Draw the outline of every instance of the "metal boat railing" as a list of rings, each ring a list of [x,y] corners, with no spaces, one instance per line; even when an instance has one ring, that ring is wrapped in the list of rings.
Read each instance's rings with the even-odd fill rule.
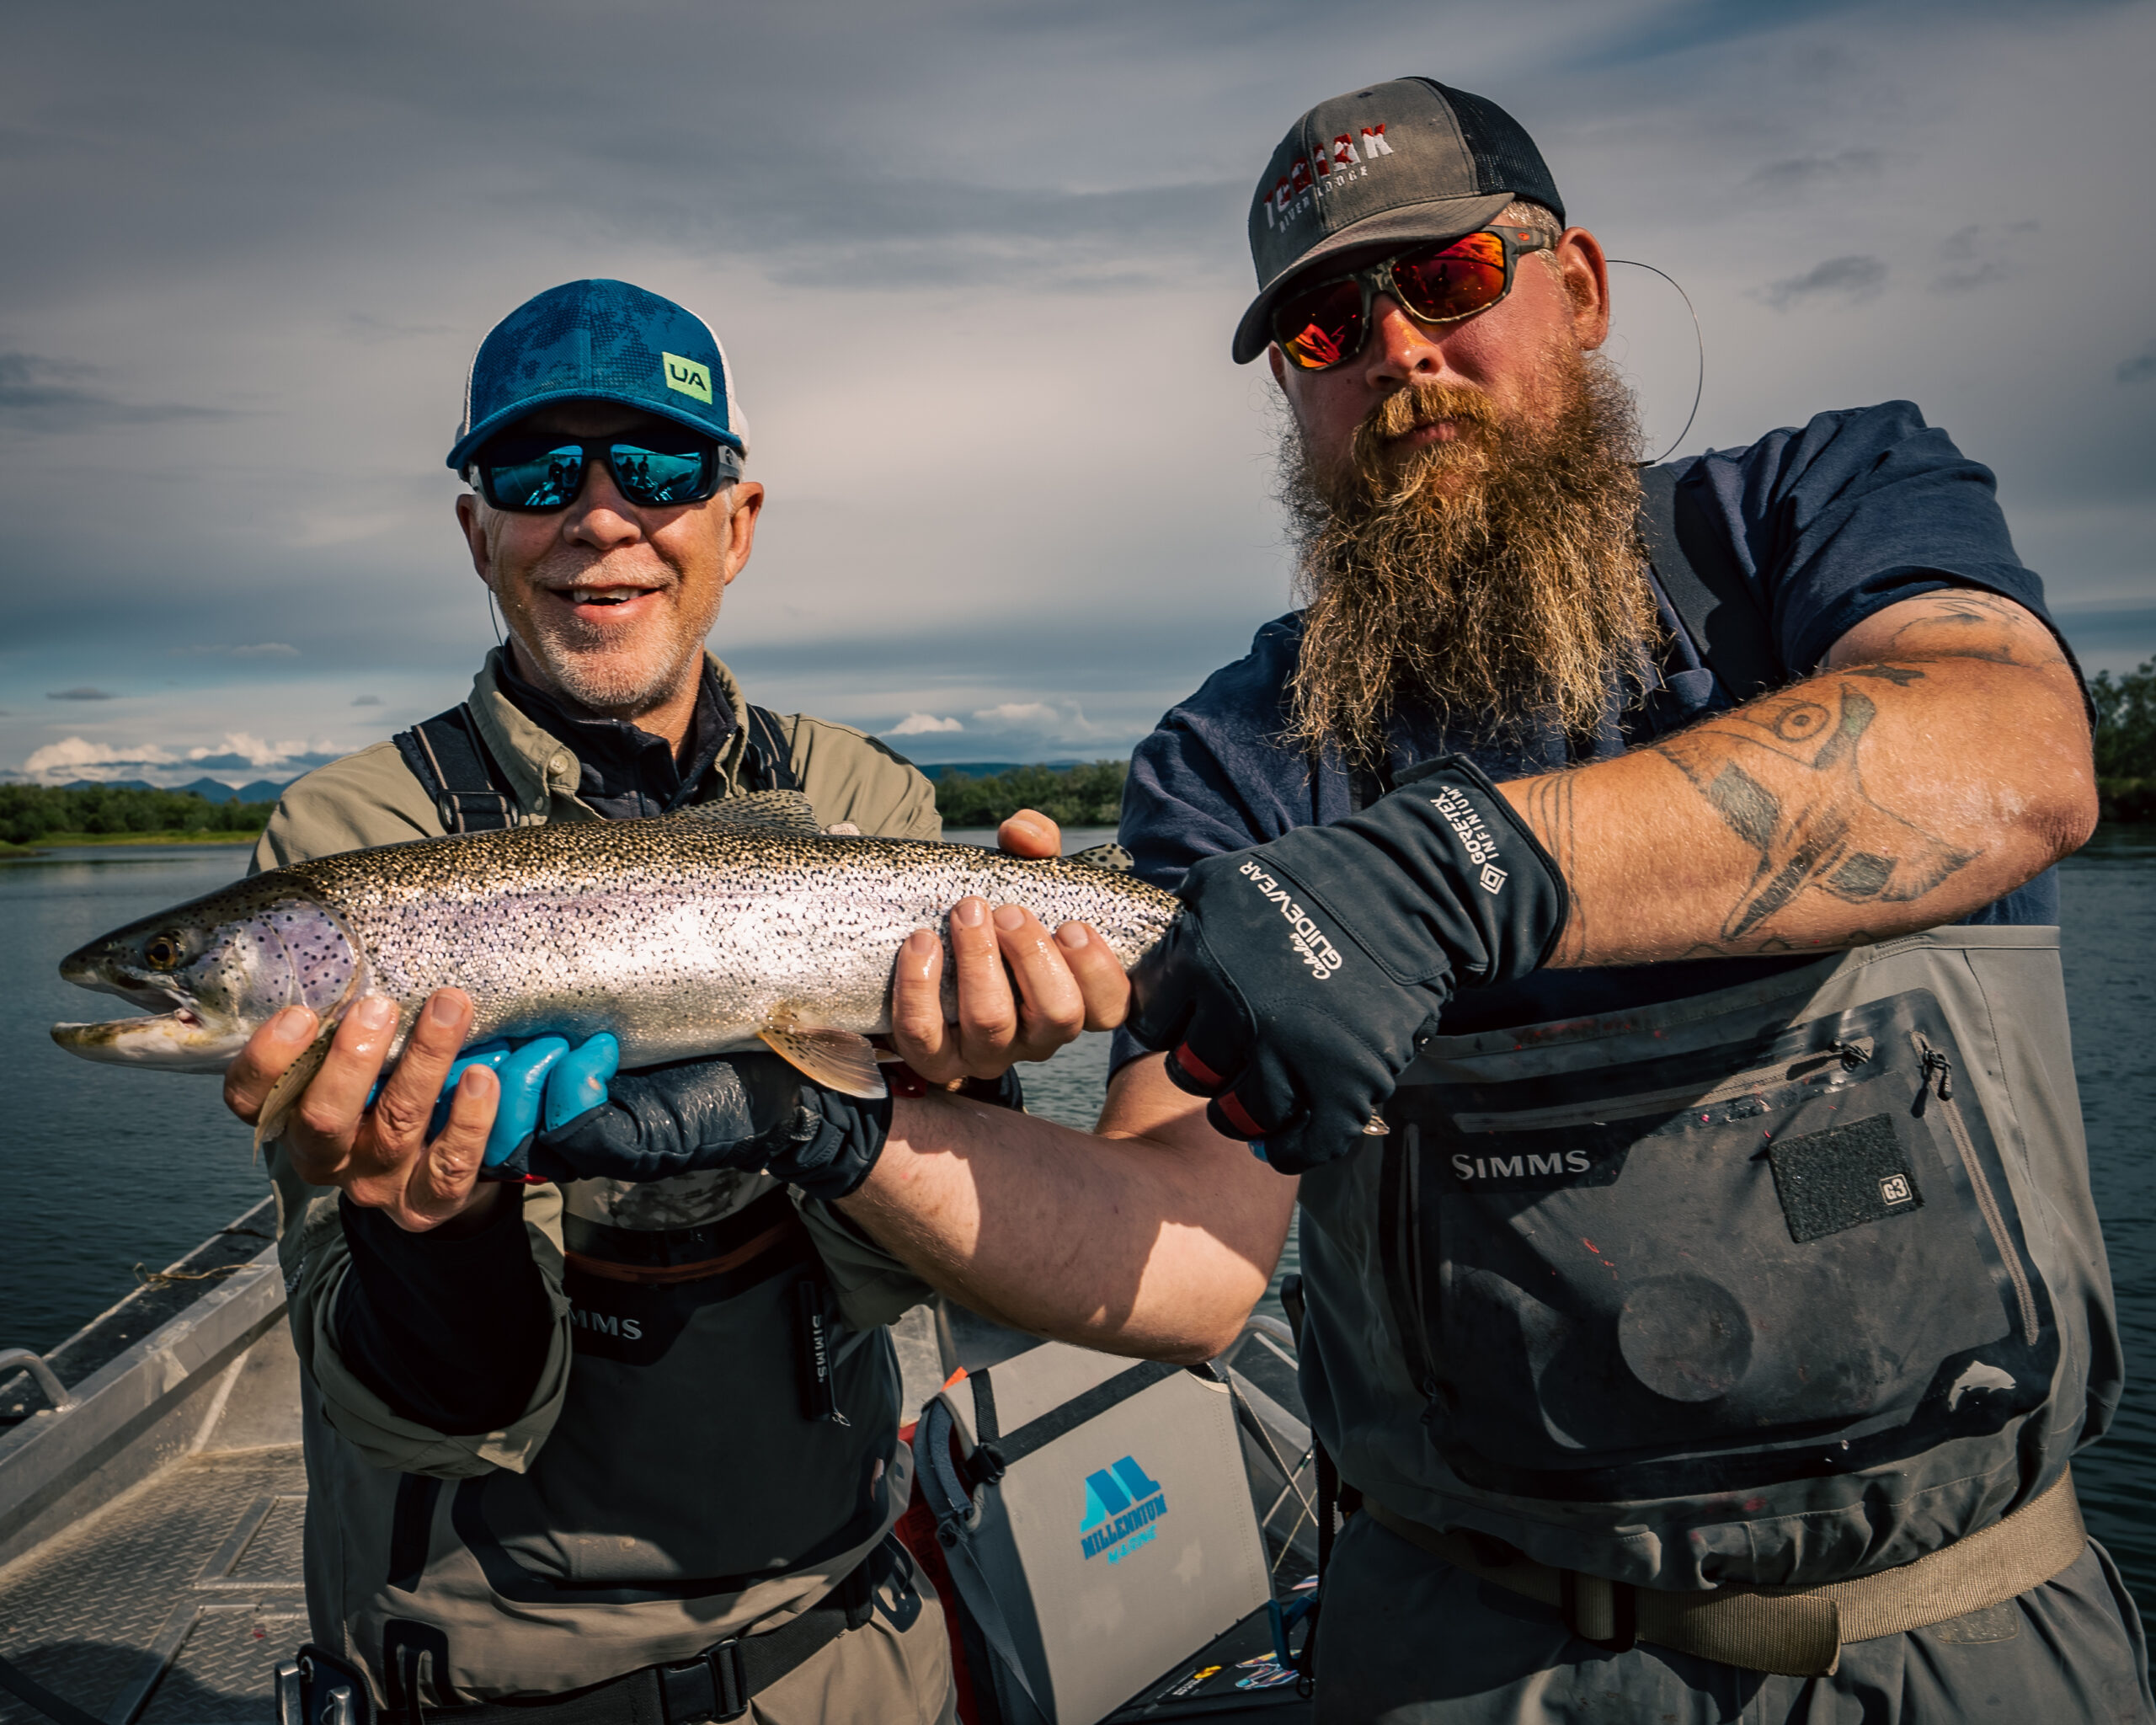
[[[24,1368],[45,1396],[50,1406],[35,1412],[42,1415],[64,1411],[76,1405],[77,1398],[62,1384],[43,1355],[26,1348],[0,1348],[0,1373],[16,1367]]]

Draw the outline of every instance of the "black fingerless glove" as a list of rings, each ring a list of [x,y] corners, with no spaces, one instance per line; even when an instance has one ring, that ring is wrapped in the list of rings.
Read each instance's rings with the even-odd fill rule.
[[[1170,1052],[1168,1076],[1186,1091],[1209,1097],[1208,1120],[1225,1135],[1259,1141],[1260,1153],[1284,1172],[1299,1172],[1350,1151],[1370,1126],[1456,989],[1515,980],[1541,966],[1564,927],[1569,904],[1559,869],[1488,778],[1457,756],[1412,768],[1407,782],[1360,814],[1329,826],[1304,826],[1263,846],[1205,859],[1190,870],[1179,893],[1186,909],[1169,935],[1133,972],[1137,1008],[1127,1028],[1139,1043]]]
[[[846,1196],[864,1183],[886,1144],[892,1101],[858,1099],[817,1085],[776,1055],[745,1054],[711,1057],[618,1075],[608,1083],[608,1100],[558,1126],[535,1134],[503,1169],[554,1180],[594,1178],[643,1182],[716,1167],[766,1172],[814,1199],[830,1200]],[[1021,1108],[1023,1097],[1015,1071],[997,1081],[968,1081],[965,1093],[975,1099]]]
[[[606,1101],[562,1124],[536,1134],[518,1153],[530,1174],[553,1180],[591,1178],[643,1182],[715,1168],[764,1171],[816,1198],[843,1197],[864,1181],[885,1144],[891,1101],[858,1099],[819,1087],[774,1054],[718,1055],[617,1075],[609,1083]]]

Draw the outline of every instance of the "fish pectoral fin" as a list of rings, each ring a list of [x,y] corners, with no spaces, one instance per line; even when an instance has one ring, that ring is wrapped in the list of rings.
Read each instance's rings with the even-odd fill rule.
[[[1134,872],[1134,861],[1130,852],[1119,843],[1110,841],[1070,854],[1065,860],[1125,873]]]
[[[681,821],[692,821],[718,828],[812,836],[820,836],[824,832],[808,798],[798,791],[766,791],[718,799],[682,808],[660,818]]]
[[[866,1038],[852,1032],[827,1028],[812,1029],[774,1023],[764,1027],[757,1034],[772,1049],[814,1081],[842,1093],[864,1099],[881,1099],[889,1092],[878,1069],[877,1051]]]
[[[326,1025],[316,1039],[280,1077],[266,1097],[258,1119],[253,1144],[257,1155],[280,1138],[295,1103],[323,1065],[334,1036],[335,1023]]]

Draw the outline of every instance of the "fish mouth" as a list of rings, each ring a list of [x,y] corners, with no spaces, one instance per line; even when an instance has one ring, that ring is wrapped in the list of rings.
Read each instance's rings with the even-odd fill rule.
[[[250,1033],[249,1027],[204,1012],[198,1005],[184,1002],[168,1012],[91,1023],[55,1024],[50,1033],[56,1044],[87,1060],[174,1071],[221,1072],[243,1047]]]
[[[143,1015],[98,1022],[55,1024],[50,1031],[55,1044],[84,1059],[181,1071],[221,1071],[245,1043],[248,1029],[209,1009],[173,985],[172,979],[152,973],[92,948],[69,955],[60,969],[64,980],[78,986],[118,997],[143,1009]]]
[[[85,949],[65,959],[59,968],[61,980],[86,990],[115,996],[147,1010],[190,1005],[163,977]]]

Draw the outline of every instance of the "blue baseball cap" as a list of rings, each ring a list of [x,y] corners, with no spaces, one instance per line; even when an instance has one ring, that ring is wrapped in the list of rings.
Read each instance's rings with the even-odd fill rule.
[[[734,379],[719,339],[703,319],[669,300],[620,280],[590,279],[563,284],[529,299],[496,325],[479,344],[468,375],[463,417],[446,464],[461,474],[479,447],[496,433],[541,405],[567,399],[616,402],[670,419],[713,438],[734,457],[734,473],[748,452],[747,423],[734,394]]]

